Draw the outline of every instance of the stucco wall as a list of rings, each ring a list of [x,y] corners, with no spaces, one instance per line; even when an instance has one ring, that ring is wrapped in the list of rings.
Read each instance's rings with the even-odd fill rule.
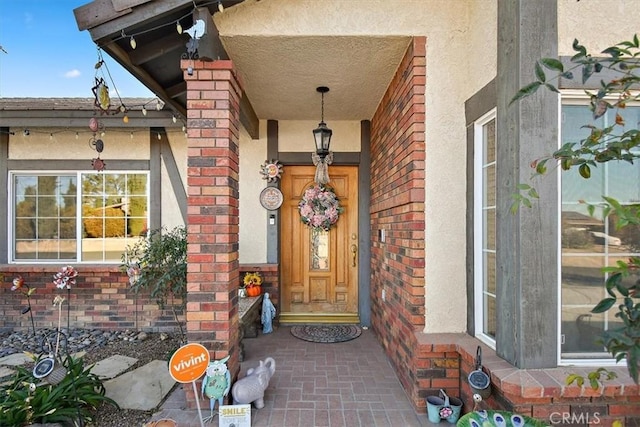
[[[315,151],[314,139],[312,132],[318,125],[318,121],[279,121],[279,152],[308,152],[311,159],[311,153]],[[333,135],[331,141],[331,151],[338,152],[355,152],[360,151],[360,123],[353,121],[326,121],[327,126],[333,130]]]
[[[624,40],[629,40],[636,34],[640,32],[639,22],[640,16],[640,3],[636,0],[600,0],[594,1],[558,0],[558,21],[559,55],[563,56],[567,55],[571,56],[576,53],[572,48],[573,39],[576,39],[590,51],[599,52],[612,45]]]
[[[447,30],[437,31],[424,27],[423,31],[427,32],[426,55],[427,82],[425,96],[426,109],[425,210],[426,215],[425,242],[426,259],[425,268],[426,295],[425,332],[433,333],[446,332],[461,332],[466,330],[466,317],[465,304],[460,300],[455,302],[456,310],[452,309],[451,295],[466,296],[465,248],[466,244],[466,224],[467,210],[465,196],[467,189],[466,162],[466,138],[464,102],[494,77],[496,68],[496,1],[468,1],[461,10],[449,8],[450,14],[443,17],[446,23],[440,23]]]
[[[243,128],[240,133],[239,150],[239,166],[240,170],[239,191],[239,262],[243,264],[266,263],[267,212],[261,205],[259,201],[259,194],[267,185],[260,172],[260,166],[265,162],[267,150],[266,131],[266,121],[260,121],[260,139],[253,141]]]
[[[89,145],[89,140],[93,137],[93,133],[88,131],[84,128],[71,128],[67,129],[53,128],[31,128],[27,137],[17,129],[16,135],[10,135],[9,146],[9,159],[17,160],[32,159],[47,159],[70,160],[87,159],[86,170],[91,170],[91,160],[99,154]],[[110,159],[126,160],[149,159],[149,129],[106,130],[103,136],[99,135],[95,137],[104,140],[104,149],[100,156],[106,163]],[[45,162],[41,169],[48,169]]]
[[[450,294],[465,295],[465,273],[466,193],[464,101],[481,88],[496,75],[496,1],[488,0],[449,1],[445,0],[381,0],[355,1],[331,0],[271,0],[267,2],[247,1],[229,10],[229,14],[216,16],[216,24],[222,35],[301,36],[331,35],[350,36],[354,35],[391,36],[426,36],[427,72],[425,101],[426,109],[426,264],[425,279],[428,296],[426,311],[428,332],[461,332],[466,328],[464,311],[450,309]],[[280,122],[280,150],[285,151],[300,151],[310,139],[308,133],[317,123],[291,123],[290,130],[299,126],[304,145],[294,132],[288,133],[289,124]],[[338,151],[341,142],[337,137],[331,146]],[[333,122],[328,125],[337,131],[338,124]],[[460,300],[458,306],[465,306]]]
[[[165,159],[162,159],[161,184],[162,210],[161,211],[161,224],[170,230],[178,226],[185,226],[185,221],[180,210],[176,194],[170,180]],[[186,192],[187,172],[187,139],[183,131],[167,131],[167,136],[173,157],[177,166],[182,186]]]
[[[48,167],[46,160],[66,160],[81,161],[86,159],[86,165],[79,170],[92,171],[91,160],[99,155],[89,143],[94,133],[86,131],[86,128],[30,128],[28,137],[17,130],[15,135],[11,135],[9,142],[9,160],[42,160],[41,170],[52,170],[56,167]],[[132,128],[130,129],[109,129],[95,137],[104,140],[104,149],[100,156],[106,163],[106,171],[113,170],[110,166],[110,161],[119,160],[150,160],[150,142],[157,136],[150,133],[148,128]],[[161,175],[162,183],[161,198],[162,196],[161,225],[171,229],[184,224],[174,189],[172,188],[165,162],[163,160]],[[167,131],[167,135],[181,178],[183,187],[186,188],[186,138],[183,132],[178,130]]]

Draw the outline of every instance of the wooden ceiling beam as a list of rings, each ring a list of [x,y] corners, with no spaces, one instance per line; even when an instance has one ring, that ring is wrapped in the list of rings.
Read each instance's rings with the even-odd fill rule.
[[[188,35],[181,36],[176,33],[144,44],[143,46],[139,46],[129,54],[130,60],[133,65],[140,65],[162,56],[166,53],[182,48],[186,50],[186,43],[188,40]]]
[[[94,42],[99,44],[112,41],[109,39],[116,35],[120,35],[123,30],[134,28],[147,21],[151,22],[159,20],[164,16],[180,9],[193,7],[193,0],[172,0],[152,1],[130,9],[128,14],[126,10],[117,14],[108,0],[93,0],[95,1],[73,11],[80,30],[88,29]],[[107,18],[100,16],[97,3],[109,3],[111,11],[102,6],[106,13],[110,14]],[[88,18],[85,10],[82,16],[82,27],[80,21],[77,12],[84,7],[88,7],[93,6]]]
[[[187,90],[187,86],[185,81],[176,84],[172,86],[165,88],[165,93],[172,98],[176,98],[184,94]]]
[[[205,33],[198,41],[198,53],[199,59],[205,60],[228,59],[228,56],[219,38],[219,33],[208,8],[202,7],[201,8],[197,8],[193,15],[193,22],[200,20],[204,21],[206,28]]]
[[[86,30],[105,23],[132,12],[132,8],[126,8],[118,10],[115,9],[111,0],[95,0],[90,3],[81,6],[73,10],[78,28],[81,31]]]
[[[167,104],[173,108],[178,113],[184,117],[186,117],[186,106],[182,105],[177,99],[171,97],[166,93],[165,88],[160,85],[148,72],[139,66],[132,64],[127,53],[115,43],[110,45],[108,49],[105,49],[109,55],[110,55],[126,69]]]
[[[259,121],[255,112],[248,98],[244,92],[243,93],[240,103],[240,120],[243,125],[252,139],[259,139]]]

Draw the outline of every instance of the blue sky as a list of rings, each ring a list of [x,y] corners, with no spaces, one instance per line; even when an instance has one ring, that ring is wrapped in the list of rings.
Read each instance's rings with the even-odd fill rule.
[[[95,65],[98,60],[98,51],[88,31],[79,31],[72,10],[92,0],[0,0],[0,44],[7,53],[0,51],[0,97],[93,97],[92,89],[96,72]],[[98,77],[103,77],[110,89],[111,97],[115,96],[114,86],[121,97],[154,97],[153,93],[133,77],[107,54],[103,52],[103,57],[111,77],[105,71],[99,70]]]

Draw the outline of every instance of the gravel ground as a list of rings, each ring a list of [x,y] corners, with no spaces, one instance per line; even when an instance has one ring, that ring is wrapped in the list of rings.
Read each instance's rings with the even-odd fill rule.
[[[99,348],[92,350],[85,355],[85,360],[90,364],[116,354],[137,358],[138,362],[128,369],[133,370],[154,360],[168,360],[173,351],[180,346],[179,334],[169,335],[165,340],[161,339],[161,334],[155,333],[147,333],[148,337],[144,340],[127,341],[123,340],[117,340]],[[143,426],[155,411],[130,410],[124,409],[119,410],[110,405],[103,405],[98,408],[93,426],[98,427],[122,427],[127,426],[134,427]]]
[[[116,354],[137,358],[138,362],[128,369],[133,370],[153,360],[168,360],[173,351],[180,346],[179,334],[146,333],[141,337],[139,332],[130,331],[106,332],[91,330],[75,330],[70,335],[69,352],[74,353],[78,350],[87,351],[84,357],[85,367]],[[84,427],[139,427],[144,425],[155,411],[148,411],[117,409],[110,405],[103,405],[98,408],[94,418],[95,422]],[[0,337],[0,355],[9,354],[25,350],[37,352],[33,338],[23,334],[11,333],[2,333]]]

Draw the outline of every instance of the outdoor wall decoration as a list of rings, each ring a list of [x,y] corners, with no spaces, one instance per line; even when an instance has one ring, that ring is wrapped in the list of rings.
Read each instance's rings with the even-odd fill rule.
[[[340,206],[338,198],[333,189],[328,186],[315,184],[305,190],[304,194],[298,206],[302,222],[311,228],[327,231],[339,220],[339,214],[344,211]]]
[[[283,194],[278,188],[274,187],[267,187],[261,191],[260,198],[260,202],[263,207],[268,210],[277,210],[282,205],[283,201]]]
[[[277,160],[273,160],[269,161],[265,160],[265,163],[262,164],[260,172],[263,176],[263,179],[267,180],[267,182],[275,182],[280,179],[283,172],[283,165]]]
[[[100,154],[104,148],[104,142],[100,139],[96,139],[94,135],[89,141],[89,145],[98,153],[97,157],[92,159],[92,165],[93,169],[100,172],[104,170],[107,164],[100,158]]]

